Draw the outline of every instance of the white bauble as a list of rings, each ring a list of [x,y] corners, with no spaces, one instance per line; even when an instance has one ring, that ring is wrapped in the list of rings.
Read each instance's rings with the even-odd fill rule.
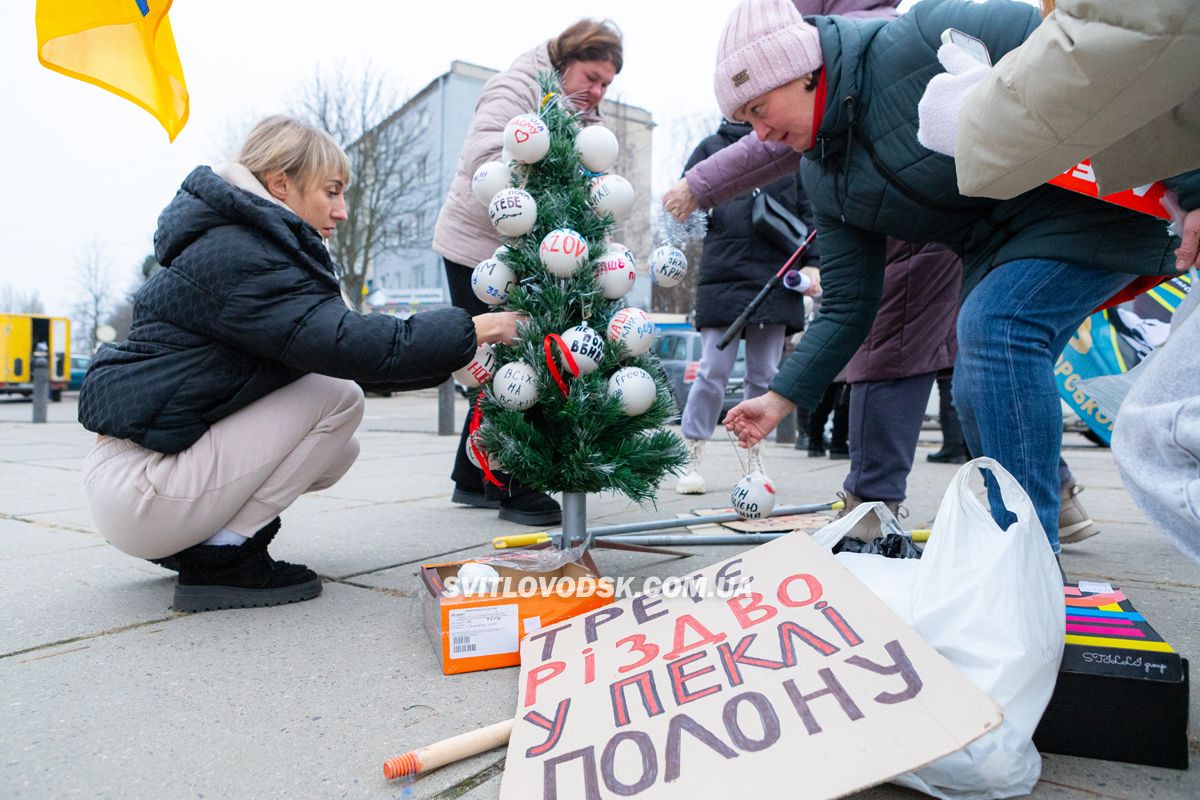
[[[634,189],[628,180],[621,176],[613,174],[599,176],[591,182],[590,198],[591,204],[599,215],[611,214],[615,221],[620,221],[627,217],[632,209],[634,202]]]
[[[776,499],[774,486],[765,475],[755,472],[744,477],[736,484],[731,493],[731,503],[735,512],[744,519],[758,519],[768,516],[775,507]]]
[[[452,373],[452,377],[460,384],[468,388],[475,388],[491,380],[496,366],[496,355],[494,347],[490,344],[484,343],[479,345],[472,361],[465,366]]]
[[[653,251],[649,260],[649,272],[653,281],[658,285],[667,288],[675,286],[682,281],[686,274],[688,267],[687,259],[683,252],[677,248],[669,245],[663,245]]]
[[[589,248],[585,239],[577,232],[568,228],[557,228],[544,236],[539,249],[539,258],[550,273],[560,278],[569,278],[588,261]]]
[[[522,236],[534,227],[537,219],[537,203],[527,191],[515,188],[506,188],[496,193],[489,204],[488,211],[490,221],[500,235],[512,238]]]
[[[628,416],[636,416],[644,413],[652,407],[657,395],[657,387],[653,378],[647,371],[639,367],[623,367],[614,372],[608,382],[607,394],[618,399],[622,412]]]
[[[470,446],[473,441],[475,446],[483,453],[488,463],[489,470],[493,472],[502,471],[503,467],[498,458],[484,450],[480,441],[479,437],[481,429],[470,435],[464,445],[465,452],[469,461],[478,469],[483,469],[482,465],[476,455],[475,450]]]
[[[611,300],[619,299],[625,295],[633,288],[636,277],[636,263],[632,253],[621,244],[612,243],[607,246],[598,263],[596,277],[604,298]]]
[[[502,140],[502,148],[506,148],[516,161],[526,164],[536,163],[544,157],[550,148],[550,135],[545,122],[536,114],[521,114],[511,120],[504,129]]]
[[[474,268],[471,278],[471,286],[474,293],[483,303],[490,305],[499,305],[507,301],[509,293],[517,281],[517,277],[513,270],[505,264],[493,258],[489,258],[481,262]]]
[[[469,562],[460,566],[457,573],[459,591],[465,594],[489,594],[495,592],[499,585],[500,579],[499,572],[489,565],[476,562]]]
[[[472,192],[475,198],[484,206],[488,206],[497,192],[510,186],[512,176],[512,172],[508,165],[499,161],[488,161],[483,164],[475,171],[472,181]]]
[[[537,377],[535,369],[525,362],[515,361],[502,366],[495,374],[492,391],[497,401],[506,408],[513,410],[524,411],[536,404],[538,398]]]
[[[596,331],[585,324],[580,324],[560,334],[563,341],[579,369],[581,375],[589,374],[597,370],[603,358],[604,346],[604,340]]]
[[[612,317],[607,330],[607,338],[612,341],[623,343],[631,355],[639,355],[646,352],[651,346],[655,332],[655,327],[648,313],[638,308],[629,307],[618,310]]]
[[[602,125],[592,125],[584,128],[577,134],[575,141],[575,147],[585,168],[592,172],[598,173],[607,172],[616,162],[619,151],[619,143],[612,131]]]

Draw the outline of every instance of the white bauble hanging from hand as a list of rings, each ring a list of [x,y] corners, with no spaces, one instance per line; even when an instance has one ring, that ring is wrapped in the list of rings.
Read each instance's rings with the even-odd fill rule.
[[[544,158],[550,147],[550,135],[545,122],[536,114],[523,114],[515,117],[505,127],[502,137],[502,148],[506,148],[516,161],[526,164],[533,164]]]
[[[557,228],[544,236],[539,249],[539,258],[550,273],[560,278],[568,278],[575,274],[587,261],[589,253],[588,244],[578,232],[568,228]]]
[[[488,206],[497,192],[509,187],[512,177],[512,172],[508,165],[499,161],[488,161],[481,165],[475,172],[472,179],[472,192],[475,198],[484,206]]]
[[[683,252],[677,248],[669,245],[663,245],[654,250],[648,262],[650,275],[654,283],[665,288],[669,288],[675,286],[681,282],[685,276],[688,268],[687,259]]]
[[[575,147],[585,168],[592,172],[599,173],[607,172],[616,162],[619,151],[619,143],[612,131],[601,125],[592,125],[584,128],[576,135]]]
[[[499,305],[507,301],[509,293],[517,281],[517,276],[509,266],[494,258],[489,258],[479,263],[474,269],[471,276],[471,288],[478,299],[489,305]]]
[[[620,243],[612,243],[607,246],[598,263],[596,277],[604,299],[613,300],[623,297],[633,288],[636,277],[636,264],[633,254]]]
[[[581,375],[590,374],[596,370],[603,358],[604,340],[596,331],[586,325],[580,325],[563,332],[561,336],[568,352],[572,355]]]
[[[490,380],[495,371],[497,357],[494,347],[487,342],[479,345],[473,359],[467,365],[452,373],[452,377],[460,384],[468,388],[476,388]]]
[[[637,416],[644,413],[652,407],[657,395],[657,387],[653,378],[647,371],[639,367],[624,367],[614,372],[608,382],[607,394],[618,399],[622,412],[628,416]]]
[[[493,382],[493,394],[500,405],[512,410],[524,411],[536,404],[538,397],[537,376],[533,367],[523,361],[515,361],[502,366],[496,373]]]
[[[628,216],[633,207],[635,195],[633,187],[628,180],[621,176],[613,174],[599,176],[591,182],[590,199],[592,206],[599,215],[611,214],[614,220],[619,222]]]
[[[618,310],[612,317],[608,326],[607,335],[609,340],[624,344],[630,354],[635,356],[646,352],[651,346],[655,332],[655,327],[648,313],[639,308],[629,307]]]
[[[512,238],[523,236],[537,223],[537,204],[533,197],[526,191],[516,188],[507,188],[495,193],[488,207],[489,218],[493,226],[500,235]]]
[[[744,519],[758,519],[768,516],[774,508],[776,501],[775,489],[769,479],[761,473],[755,472],[744,477],[736,484],[731,493],[731,504],[736,513]]]

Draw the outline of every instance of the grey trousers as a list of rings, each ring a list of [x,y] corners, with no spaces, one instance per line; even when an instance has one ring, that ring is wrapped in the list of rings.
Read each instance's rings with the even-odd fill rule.
[[[720,414],[726,386],[736,358],[738,348],[734,342],[723,351],[716,348],[726,328],[704,328],[700,330],[702,337],[702,355],[698,374],[689,392],[681,423],[681,431],[686,439],[707,440],[711,438]],[[778,369],[782,354],[785,331],[785,325],[761,325],[749,324],[744,328],[746,373],[744,387],[744,399],[750,399],[765,394]]]
[[[905,500],[907,478],[912,466],[926,408],[937,373],[929,373],[891,381],[852,383],[850,402],[850,427],[849,444],[851,468],[844,482],[844,488],[861,498],[872,501],[899,502]]]

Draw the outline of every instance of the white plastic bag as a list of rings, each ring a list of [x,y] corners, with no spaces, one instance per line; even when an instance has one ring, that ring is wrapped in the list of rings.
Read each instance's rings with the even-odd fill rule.
[[[1030,499],[1007,471],[992,459],[979,458],[963,466],[950,483],[933,526],[930,540],[920,560],[899,560],[845,553],[836,557],[956,667],[1004,709],[1003,724],[963,749],[893,781],[945,800],[989,800],[1029,794],[1040,776],[1041,760],[1031,739],[1053,691],[1064,644],[1065,622],[1061,575]],[[988,468],[1000,487],[1004,503],[1018,520],[1002,531],[971,489],[970,480],[975,470]],[[878,513],[884,521],[892,516],[881,504],[869,504],[824,529],[813,538],[830,548],[866,513]]]

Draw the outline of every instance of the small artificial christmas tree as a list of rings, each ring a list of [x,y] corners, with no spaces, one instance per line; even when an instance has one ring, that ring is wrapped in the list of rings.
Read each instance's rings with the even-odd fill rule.
[[[624,178],[590,171],[610,168],[616,157],[616,137],[592,126],[576,145],[581,126],[553,76],[539,76],[545,95],[537,114],[515,118],[506,131],[505,140],[511,166],[492,162],[475,174],[475,187],[480,198],[500,184],[489,205],[489,216],[507,244],[475,270],[472,283],[477,295],[501,309],[519,311],[530,317],[513,346],[496,346],[492,383],[484,387],[473,413],[478,429],[468,443],[489,480],[493,469],[502,468],[522,484],[578,502],[585,494],[615,490],[638,502],[654,499],[661,478],[685,464],[686,456],[681,438],[661,427],[674,411],[674,402],[657,359],[649,350],[654,328],[645,312],[628,307],[622,297],[633,284],[633,258],[623,247],[607,240],[615,218],[628,212],[633,190]]]

